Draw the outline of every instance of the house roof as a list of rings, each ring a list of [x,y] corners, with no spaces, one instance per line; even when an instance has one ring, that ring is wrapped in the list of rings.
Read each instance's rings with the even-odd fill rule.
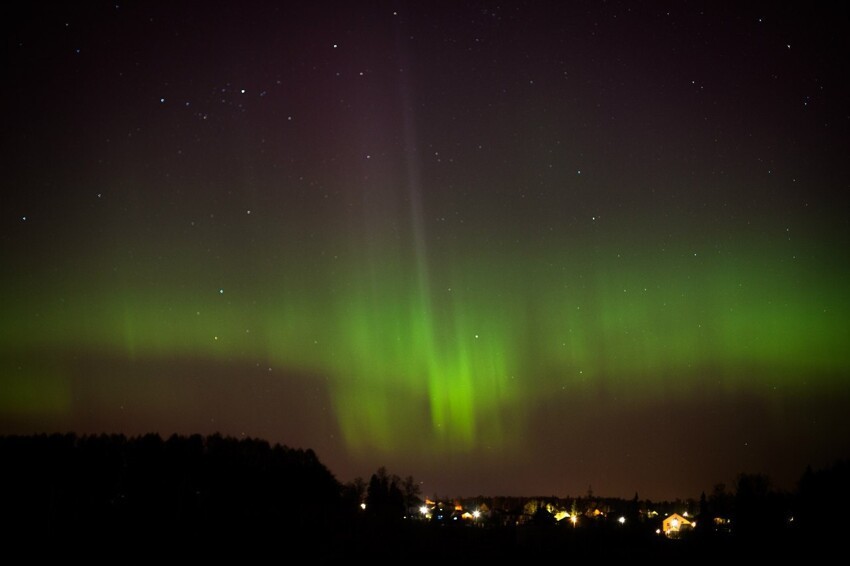
[[[666,524],[670,522],[675,519],[679,521],[680,526],[686,525],[690,525],[691,521],[687,518],[677,513],[674,513],[664,518],[663,523]]]

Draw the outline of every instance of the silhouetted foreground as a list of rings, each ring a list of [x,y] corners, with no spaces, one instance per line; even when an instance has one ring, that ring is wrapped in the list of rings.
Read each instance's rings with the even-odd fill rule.
[[[2,532],[6,550],[24,550],[30,558],[50,555],[90,557],[122,562],[143,557],[222,558],[227,555],[292,558],[307,552],[311,561],[326,562],[361,556],[385,563],[423,563],[457,558],[524,562],[532,558],[623,560],[676,559],[707,563],[745,554],[755,559],[808,560],[843,548],[850,497],[850,465],[844,460],[823,471],[806,470],[793,494],[772,491],[766,476],[741,474],[733,494],[717,487],[710,497],[676,503],[696,527],[667,535],[661,530],[666,512],[650,502],[589,497],[571,500],[573,522],[555,518],[564,515],[566,500],[523,498],[483,498],[447,504],[421,500],[415,481],[389,475],[383,467],[369,480],[341,484],[311,450],[294,449],[255,439],[237,439],[220,436],[173,436],[164,441],[157,434],[131,438],[120,435],[83,436],[55,435],[0,437]],[[463,507],[475,508],[475,517]]]

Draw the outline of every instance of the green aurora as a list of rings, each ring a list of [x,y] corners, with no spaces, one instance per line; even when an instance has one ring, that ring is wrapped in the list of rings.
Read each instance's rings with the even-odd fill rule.
[[[809,464],[818,469],[850,454],[850,253],[846,19],[839,6],[772,3],[714,5],[597,2],[413,3],[298,2],[202,3],[181,1],[136,3],[16,3],[8,4],[0,217],[0,434],[46,432],[248,435],[313,450],[344,482],[381,467],[423,480],[426,493],[505,495],[583,493],[588,484],[604,495],[694,496],[741,471],[766,472],[788,487]]]
[[[60,358],[73,351],[104,352],[131,361],[174,357],[256,363],[327,377],[339,430],[352,452],[403,452],[415,435],[419,453],[466,452],[481,444],[516,450],[536,402],[557,392],[577,393],[601,387],[634,403],[656,400],[659,396],[686,397],[701,389],[747,393],[780,387],[789,396],[840,388],[848,364],[848,269],[832,263],[832,250],[779,233],[783,245],[760,246],[743,233],[723,247],[619,241],[603,236],[605,218],[587,220],[591,227],[570,240],[529,252],[501,241],[485,250],[461,243],[429,252],[416,246],[411,232],[394,238],[370,228],[324,243],[331,251],[304,249],[283,240],[274,260],[235,249],[214,257],[189,243],[135,248],[131,258],[95,256],[6,279],[3,327],[4,393],[4,411],[62,415],[73,403]],[[450,239],[465,241],[460,230]]]

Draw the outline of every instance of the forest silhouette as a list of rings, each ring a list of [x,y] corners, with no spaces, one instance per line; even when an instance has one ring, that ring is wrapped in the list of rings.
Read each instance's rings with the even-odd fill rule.
[[[272,547],[282,554],[305,553],[318,562],[361,556],[389,562],[429,562],[445,556],[524,560],[530,557],[667,558],[709,562],[735,553],[785,560],[793,556],[805,559],[840,548],[849,522],[845,517],[850,501],[850,462],[841,459],[823,470],[806,469],[792,492],[773,489],[766,474],[740,474],[733,491],[720,484],[697,499],[675,504],[692,508],[695,527],[674,538],[659,535],[662,516],[653,516],[649,509],[666,507],[646,501],[588,496],[571,499],[573,514],[582,518],[576,524],[554,518],[552,503],[568,504],[558,498],[478,498],[486,512],[474,521],[461,516],[458,500],[429,501],[433,510],[426,516],[418,510],[426,502],[412,476],[402,479],[380,466],[367,482],[360,477],[342,484],[310,449],[297,449],[256,439],[212,435],[172,436],[165,440],[155,434],[132,437],[109,435],[46,434],[1,437],[3,532],[11,548],[20,547],[36,558],[50,553],[132,557],[177,552],[189,557],[221,557],[226,552],[262,556]]]

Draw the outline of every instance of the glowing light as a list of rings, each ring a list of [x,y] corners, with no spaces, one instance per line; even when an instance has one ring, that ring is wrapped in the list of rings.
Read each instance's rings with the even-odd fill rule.
[[[423,506],[420,507],[419,510],[422,515],[426,515],[430,512],[429,511],[428,507],[423,505]]]
[[[365,503],[361,503],[360,506],[361,509],[364,510],[366,509],[366,505]]]
[[[472,516],[476,519],[478,519],[480,516],[480,511],[476,510],[474,512],[473,510]]]
[[[622,517],[619,517],[618,521],[620,524],[624,524],[626,522],[626,518],[624,516],[620,516]]]

